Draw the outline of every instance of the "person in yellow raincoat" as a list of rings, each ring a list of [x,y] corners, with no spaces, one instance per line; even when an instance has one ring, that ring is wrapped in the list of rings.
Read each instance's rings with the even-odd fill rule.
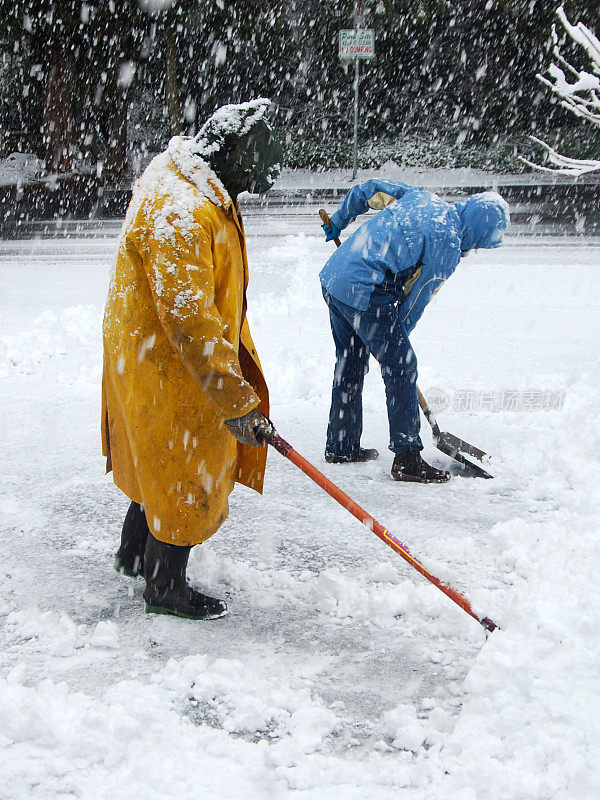
[[[144,574],[146,610],[198,619],[219,617],[228,611],[225,602],[196,592],[186,583],[186,569],[191,548],[212,536],[228,516],[228,497],[237,481],[262,493],[266,456],[260,433],[268,427],[268,392],[246,317],[247,262],[244,231],[236,196],[242,191],[265,192],[276,178],[281,150],[264,116],[270,101],[263,99],[222,107],[203,125],[196,137],[173,137],[166,151],[154,158],[136,184],[123,227],[104,317],[104,367],[102,387],[102,448],[116,485],[131,499],[115,561],[115,569],[130,575]]]

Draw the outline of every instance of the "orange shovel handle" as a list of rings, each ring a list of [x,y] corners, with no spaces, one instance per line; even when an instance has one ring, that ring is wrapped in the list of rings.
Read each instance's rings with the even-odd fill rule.
[[[374,533],[430,582],[439,589],[486,629],[490,632],[494,631],[498,626],[486,617],[480,617],[474,612],[468,599],[459,592],[441,581],[433,575],[409,552],[408,548],[393,536],[376,520],[347,495],[335,484],[302,456],[287,442],[279,436],[274,429],[263,434],[264,440],[306,474],[334,499]]]

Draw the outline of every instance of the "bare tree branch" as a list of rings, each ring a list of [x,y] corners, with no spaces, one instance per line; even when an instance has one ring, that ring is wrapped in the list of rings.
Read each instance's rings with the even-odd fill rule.
[[[553,53],[558,62],[551,65],[548,70],[549,78],[539,73],[536,77],[560,99],[561,105],[578,117],[600,127],[600,40],[580,21],[576,26],[570,23],[561,5],[556,11],[557,16],[571,39],[583,48],[590,60],[592,72],[575,68],[561,54],[555,25],[552,30],[554,44]],[[532,136],[531,140],[544,149],[553,167],[545,167],[520,157],[521,161],[536,169],[548,172],[554,172],[576,176],[600,170],[600,160],[573,159],[561,154],[542,140]],[[570,82],[565,72],[565,68],[575,80]]]

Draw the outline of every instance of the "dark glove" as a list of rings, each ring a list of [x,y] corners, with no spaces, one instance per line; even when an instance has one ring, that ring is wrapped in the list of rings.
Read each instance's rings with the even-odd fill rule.
[[[330,226],[323,224],[321,226],[324,231],[326,235],[326,243],[340,237],[341,230],[336,227],[332,222]]]
[[[255,447],[260,447],[264,446],[264,440],[262,434],[272,430],[271,422],[256,408],[241,417],[225,421],[225,424],[234,437],[241,443]]]

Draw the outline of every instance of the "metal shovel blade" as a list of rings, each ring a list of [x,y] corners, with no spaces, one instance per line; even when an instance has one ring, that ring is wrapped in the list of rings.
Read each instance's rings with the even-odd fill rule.
[[[450,433],[441,431],[433,414],[424,396],[417,386],[417,393],[419,405],[432,429],[434,443],[439,450],[463,465],[464,473],[473,477],[492,478],[494,477],[481,467],[471,462],[463,453],[480,460],[487,456],[485,452]]]
[[[448,432],[440,432],[439,437],[444,439],[445,446],[457,452],[462,452],[462,453],[475,458],[481,461],[487,454],[478,448]]]
[[[466,471],[474,477],[479,477],[489,479],[494,477],[483,468],[466,458],[461,451],[480,459],[486,455],[484,452],[453,435],[447,432],[441,432],[433,437],[435,445],[439,450],[458,462],[463,465]]]

